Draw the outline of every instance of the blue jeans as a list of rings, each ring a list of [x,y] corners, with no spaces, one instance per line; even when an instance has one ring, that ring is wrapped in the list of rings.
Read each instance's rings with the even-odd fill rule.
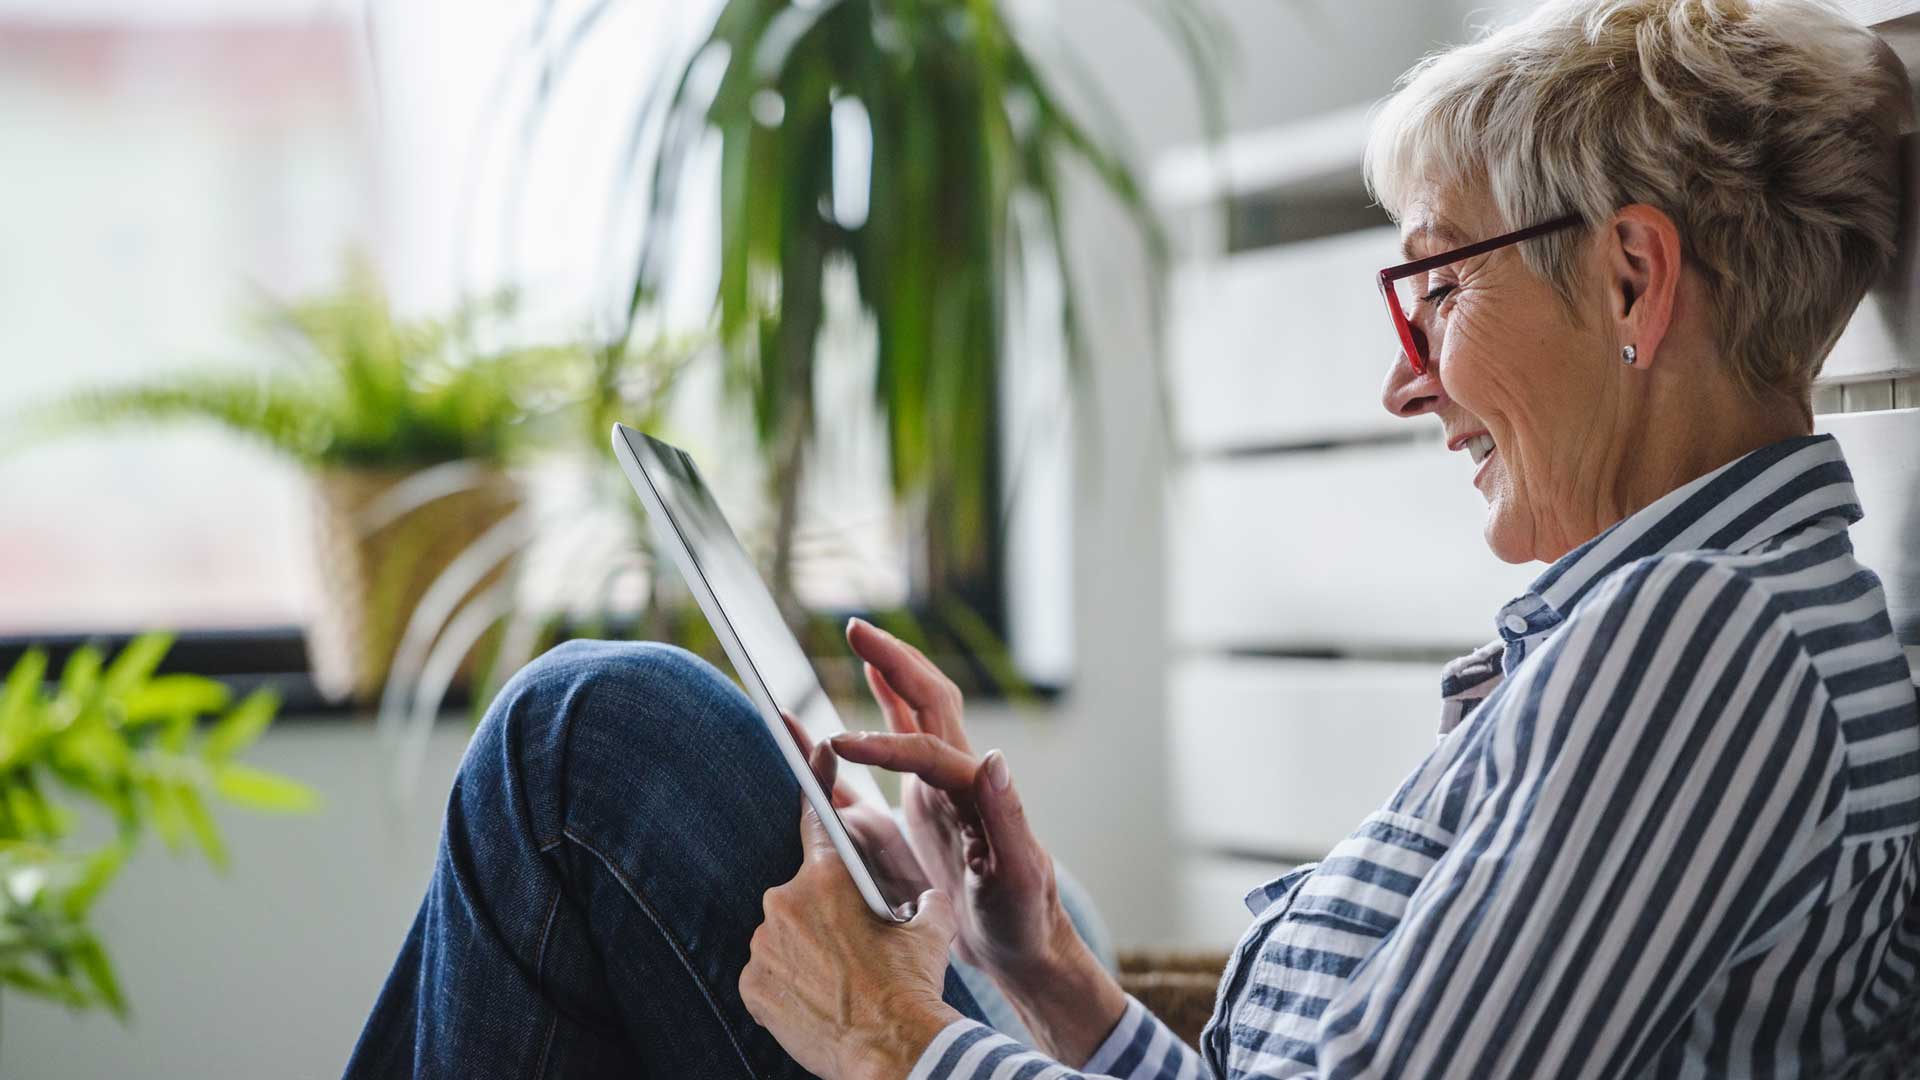
[[[346,1077],[659,1077],[677,1079],[806,1076],[745,1009],[736,990],[766,890],[792,879],[801,860],[797,823],[801,794],[751,701],[716,668],[683,649],[654,643],[574,642],[557,647],[514,676],[493,703],[467,750],[449,800],[436,869],[420,910],[348,1064]],[[1006,1028],[1011,1011],[989,981],[950,966],[943,996],[962,1013]],[[1079,922],[1089,914],[1076,887],[1070,910]]]

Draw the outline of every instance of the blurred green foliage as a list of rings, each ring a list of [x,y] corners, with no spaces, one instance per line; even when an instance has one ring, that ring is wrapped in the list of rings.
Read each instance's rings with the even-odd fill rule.
[[[1002,0],[726,0],[709,35],[662,90],[661,129],[651,180],[653,224],[642,249],[631,306],[637,316],[667,285],[677,192],[714,134],[720,143],[720,260],[715,303],[732,386],[747,400],[781,505],[771,569],[776,598],[786,595],[801,467],[815,427],[816,345],[827,313],[825,279],[835,262],[852,268],[860,307],[874,319],[878,338],[874,400],[884,416],[894,491],[920,501],[927,538],[928,589],[980,596],[994,576],[1000,386],[1009,304],[1035,270],[1054,273],[1064,286],[1060,316],[1071,369],[1084,376],[1090,366],[1064,224],[1074,168],[1084,169],[1119,205],[1145,245],[1157,304],[1168,248],[1113,110],[1068,47],[1040,57]],[[1211,133],[1223,128],[1222,72],[1232,39],[1207,0],[1136,0],[1183,54]],[[849,200],[835,165],[836,142],[851,139],[870,148],[871,164],[859,199]],[[636,125],[653,124],[652,109],[643,108]]]
[[[340,289],[297,301],[261,300],[260,327],[284,362],[266,369],[213,368],[177,373],[118,387],[85,389],[59,402],[23,413],[20,421],[29,439],[121,421],[209,421],[309,465],[416,467],[458,460],[503,463],[519,448],[551,433],[534,431],[595,363],[591,350],[569,344],[477,350],[473,338],[482,320],[510,313],[514,299],[506,293],[464,305],[449,318],[397,319],[376,274],[364,260],[353,259]]]
[[[230,857],[208,806],[216,799],[263,811],[304,812],[318,805],[314,792],[294,781],[237,760],[274,720],[279,698],[265,689],[233,702],[222,684],[192,675],[154,673],[173,641],[167,634],[150,633],[133,640],[110,661],[90,645],[74,651],[55,683],[46,682],[48,658],[38,650],[25,654],[0,685],[0,984],[79,1008],[105,1007],[123,1018],[129,1007],[105,948],[88,921],[94,905],[150,828],[175,854],[197,848],[215,868],[225,870]],[[89,844],[76,837],[76,811],[60,794],[94,807],[107,824],[107,838]]]

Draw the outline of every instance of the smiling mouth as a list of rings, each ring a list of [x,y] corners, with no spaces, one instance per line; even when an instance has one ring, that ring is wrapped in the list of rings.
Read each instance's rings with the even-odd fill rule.
[[[1483,460],[1495,450],[1495,442],[1489,434],[1482,433],[1470,439],[1464,444],[1470,455],[1472,462],[1478,466]]]

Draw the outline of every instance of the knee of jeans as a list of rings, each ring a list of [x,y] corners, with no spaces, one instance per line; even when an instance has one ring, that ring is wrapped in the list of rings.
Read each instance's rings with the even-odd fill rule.
[[[572,640],[554,647],[525,666],[504,686],[482,725],[504,724],[516,729],[506,735],[518,743],[521,754],[567,740],[565,727],[588,721],[602,739],[614,734],[633,743],[631,750],[646,753],[645,740],[668,736],[675,720],[697,714],[710,723],[713,714],[756,717],[739,688],[713,664],[681,647],[663,642]]]
[[[740,688],[712,664],[683,648],[665,643],[575,640],[559,645],[528,664],[507,683],[486,714],[463,769],[463,784],[517,783],[536,832],[546,839],[558,831],[561,816],[593,815],[591,796],[577,803],[580,793],[625,790],[665,773],[686,777],[700,776],[716,760],[734,763],[773,747],[757,712]]]
[[[621,698],[672,700],[691,695],[700,696],[739,691],[729,678],[707,660],[678,645],[654,641],[612,641],[576,639],[559,644],[529,663],[502,689],[501,696],[559,704],[587,695],[597,697],[604,691]]]
[[[584,679],[600,678],[719,682],[730,682],[726,676],[705,659],[679,645],[651,640],[625,641],[574,639],[558,644],[533,660],[522,671],[532,679],[549,683],[556,680],[569,684]]]

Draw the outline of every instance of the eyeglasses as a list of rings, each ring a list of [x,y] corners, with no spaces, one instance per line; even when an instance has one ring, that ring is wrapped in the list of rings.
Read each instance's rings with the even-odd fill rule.
[[[1425,276],[1431,270],[1548,233],[1583,223],[1579,214],[1570,214],[1563,217],[1459,248],[1384,269],[1379,272],[1379,285],[1409,364],[1416,374],[1424,374],[1431,360],[1429,343],[1425,332],[1410,320],[1408,313],[1420,302],[1432,303],[1444,295],[1438,287],[1429,293]]]

